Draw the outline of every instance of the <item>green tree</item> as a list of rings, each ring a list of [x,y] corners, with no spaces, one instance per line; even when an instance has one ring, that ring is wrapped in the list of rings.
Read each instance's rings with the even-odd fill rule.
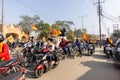
[[[64,29],[70,30],[70,27],[75,24],[71,21],[67,21],[63,20],[65,21],[58,20],[60,21],[55,21],[56,24],[60,25],[60,27],[61,29],[66,28]]]
[[[50,35],[50,31],[51,32],[48,28],[51,26],[47,23],[43,23],[45,22],[41,21],[35,26],[37,26],[41,33],[39,34],[39,38],[46,37],[47,39]]]
[[[39,21],[40,23],[40,17],[37,15],[33,15],[35,16],[31,17],[27,15],[21,15],[20,17],[21,21],[16,25],[18,25],[22,26],[23,30],[28,33],[32,30],[31,29],[32,23],[37,24],[38,24]]]
[[[70,31],[66,33],[67,40],[68,39],[75,40],[76,37],[73,31],[71,29]]]
[[[115,37],[120,38],[120,30],[118,30],[116,31],[110,35],[113,37]]]
[[[60,25],[56,23],[54,23],[54,25],[53,23],[51,27],[54,29],[60,30],[58,29],[60,29]]]
[[[80,30],[82,29],[76,29],[74,32],[76,37],[81,37],[82,38],[84,33],[87,33],[87,30],[85,29]]]

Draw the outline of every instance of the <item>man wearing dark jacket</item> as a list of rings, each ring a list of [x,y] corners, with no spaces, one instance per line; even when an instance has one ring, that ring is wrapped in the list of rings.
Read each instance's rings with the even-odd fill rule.
[[[63,50],[66,55],[67,53],[67,44],[70,42],[66,41],[63,37],[62,40],[59,45]]]

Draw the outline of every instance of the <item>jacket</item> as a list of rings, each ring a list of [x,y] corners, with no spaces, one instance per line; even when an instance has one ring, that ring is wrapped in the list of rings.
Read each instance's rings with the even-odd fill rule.
[[[3,57],[5,61],[9,61],[10,59],[10,55],[8,45],[5,43],[3,43],[2,50],[2,52],[0,52],[0,61]]]

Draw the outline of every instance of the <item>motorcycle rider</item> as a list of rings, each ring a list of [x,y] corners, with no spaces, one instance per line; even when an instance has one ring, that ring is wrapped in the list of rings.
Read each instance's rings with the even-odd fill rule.
[[[38,49],[41,49],[43,47],[43,43],[41,39],[39,39],[39,42],[38,40],[37,45]]]
[[[94,53],[93,51],[94,54],[95,50],[95,45],[93,41],[91,40],[89,40],[88,43],[88,47],[89,47],[90,44],[93,48]],[[89,48],[88,48],[88,52],[89,52]]]
[[[7,43],[4,42],[4,37],[1,33],[0,36],[0,65],[4,64],[9,61],[10,61],[11,58],[10,57],[9,48],[7,44]]]
[[[105,51],[106,44],[110,44],[112,48],[113,42],[112,44],[112,39],[111,38],[107,38],[105,42],[104,52],[105,54],[106,49]],[[111,57],[113,54],[111,50],[111,52]]]
[[[80,56],[82,57],[82,55],[81,46],[82,46],[80,41],[78,40],[80,39],[76,39],[75,44],[79,49]]]
[[[29,52],[33,46],[34,48],[34,37],[30,37],[29,41],[23,46],[28,49]]]
[[[109,40],[109,38],[107,38],[104,44],[106,47],[106,44],[111,44]],[[104,54],[105,52],[105,46],[104,48]]]
[[[66,55],[69,55],[67,54],[68,50],[67,45],[69,42],[70,41],[67,41],[63,38],[62,37],[60,44],[59,45],[63,50]]]
[[[52,63],[54,51],[55,50],[55,46],[52,41],[54,40],[49,38],[48,39],[47,43],[48,43],[46,47],[49,51],[48,58],[49,56],[48,60],[50,63],[51,64],[52,64],[51,61]]]

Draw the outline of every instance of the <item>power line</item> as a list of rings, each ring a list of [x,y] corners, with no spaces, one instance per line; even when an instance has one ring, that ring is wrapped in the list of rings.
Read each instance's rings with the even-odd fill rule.
[[[17,2],[25,7],[35,13],[37,13],[39,12],[35,10],[28,5],[19,0],[16,0],[16,2]]]
[[[101,28],[103,28],[107,31],[106,23],[105,22],[103,17],[102,20],[102,24],[105,26]]]
[[[101,14],[103,15],[101,16],[113,22],[120,22],[120,20],[119,20],[108,15]]]
[[[84,0],[81,0],[82,2],[85,6],[91,13],[96,15],[94,11],[93,13],[93,9],[91,9],[89,5],[89,8],[88,6]]]
[[[117,17],[110,15],[112,14],[106,13],[104,10],[103,13],[114,18],[119,19]]]

